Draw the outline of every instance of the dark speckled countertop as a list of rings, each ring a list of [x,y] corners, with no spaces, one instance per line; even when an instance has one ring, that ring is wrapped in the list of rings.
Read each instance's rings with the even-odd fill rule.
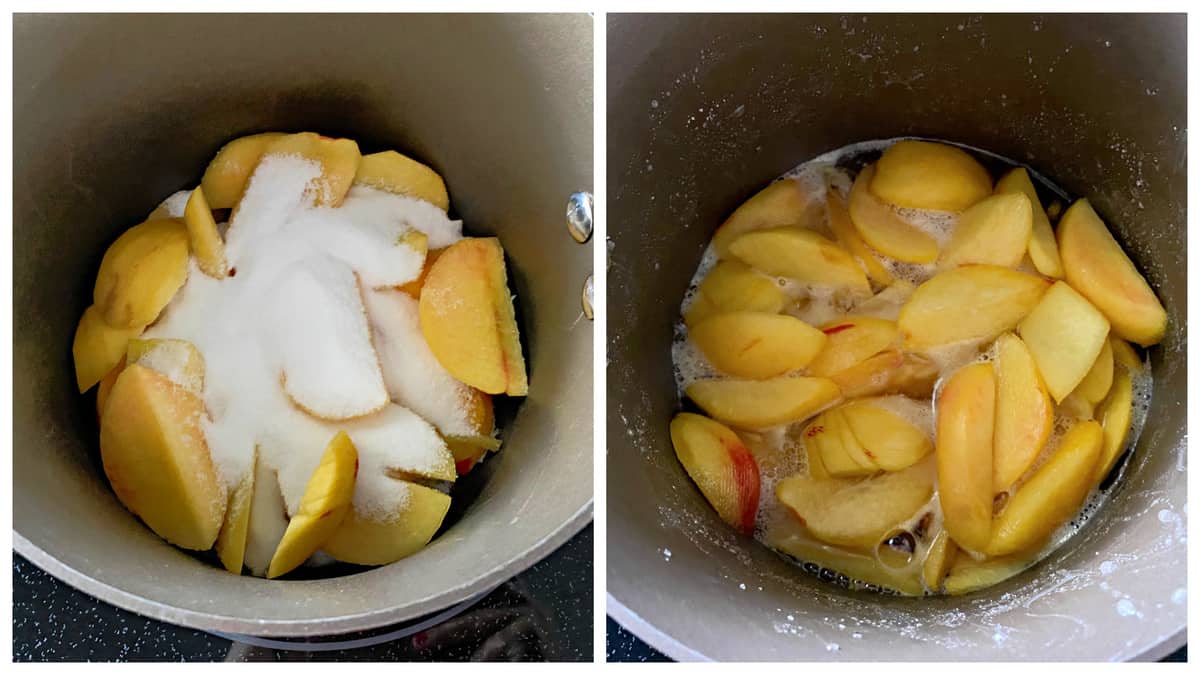
[[[13,661],[292,661],[296,660],[391,661],[510,660],[588,661],[592,660],[593,530],[591,524],[562,547],[525,572],[497,588],[467,610],[434,627],[371,647],[313,652],[272,649],[235,642],[222,637],[152,620],[117,608],[63,584],[17,554],[13,554]]]

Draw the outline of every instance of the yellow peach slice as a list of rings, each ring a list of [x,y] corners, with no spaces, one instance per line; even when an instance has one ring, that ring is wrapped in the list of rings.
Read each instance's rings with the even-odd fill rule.
[[[501,441],[494,437],[495,427],[492,397],[474,388],[466,388],[467,398],[464,405],[467,411],[467,422],[474,434],[466,436],[449,436],[445,438],[447,447],[454,458],[457,475],[465,475],[478,463],[487,452],[500,450]]]
[[[935,261],[938,257],[939,247],[936,239],[906,222],[889,206],[881,202],[871,191],[869,186],[875,174],[875,165],[863,169],[855,179],[848,198],[848,207],[851,220],[858,233],[867,245],[885,255],[903,262],[922,264]]]
[[[448,247],[431,266],[420,295],[419,312],[421,329],[432,352],[442,366],[457,379],[488,394],[527,395],[528,383],[502,249],[496,238],[466,238]]]
[[[340,206],[356,175],[361,156],[356,142],[349,139],[335,139],[308,132],[284,135],[269,142],[262,155],[295,156],[319,163],[321,167],[321,175],[309,184],[316,206]]]
[[[717,369],[734,376],[752,379],[765,379],[806,367],[825,345],[827,338],[825,334],[802,321],[787,315],[746,312],[731,312],[704,319],[689,330],[689,337]]]
[[[849,316],[821,325],[821,331],[828,337],[824,347],[809,365],[809,373],[818,376],[829,377],[861,362],[896,344],[900,335],[894,322],[878,318],[857,316]]]
[[[1141,358],[1129,343],[1115,336],[1110,334],[1110,342],[1113,353],[1115,363],[1124,367],[1133,373],[1139,372],[1144,368],[1145,364]]]
[[[887,394],[902,394],[911,398],[924,399],[931,396],[939,374],[937,363],[922,355],[898,350],[886,350],[842,371],[830,376],[841,392],[843,397],[848,399]]]
[[[992,586],[1012,577],[1029,568],[1035,561],[1035,556],[1027,553],[1018,555],[994,558],[990,557],[980,560],[968,555],[957,555],[943,584],[944,591],[951,596],[963,595]]]
[[[741,439],[730,429],[706,417],[689,413],[680,413],[671,421],[670,434],[677,458],[705,497],[722,519],[746,535],[753,532],[759,501],[760,479],[758,467],[753,456]]]
[[[944,528],[935,537],[923,565],[922,576],[926,589],[932,592],[939,592],[955,560],[957,552],[957,546]]]
[[[1028,198],[1019,193],[995,195],[973,205],[962,213],[949,241],[942,250],[938,263],[940,268],[945,269],[969,263],[987,264],[1013,268],[1017,267],[1025,256],[1032,230],[1033,210]]]
[[[143,327],[154,321],[186,280],[188,271],[188,237],[186,225],[177,220],[156,220],[142,223],[127,230],[110,246],[103,257],[94,288],[94,302],[105,323],[116,328],[130,328]]]
[[[997,382],[993,460],[993,493],[1005,492],[1030,466],[1046,444],[1054,424],[1054,412],[1050,398],[1032,355],[1022,340],[1009,332],[996,341],[995,373]]]
[[[215,549],[219,559],[227,571],[238,575],[242,572],[249,528],[252,499],[254,491],[255,466],[257,462],[257,450],[251,461],[250,468],[234,490],[230,494],[223,522],[215,543]]]
[[[226,490],[214,467],[201,424],[205,414],[203,401],[197,396],[170,382],[165,376],[137,364],[131,364],[124,369],[112,389],[101,420],[100,447],[104,470],[115,493],[122,503],[166,541],[186,549],[206,550],[212,547],[221,527],[226,506]]]
[[[898,279],[875,295],[855,305],[851,314],[858,316],[865,316],[894,321],[898,318],[900,310],[916,288],[912,283],[902,279]]]
[[[965,151],[947,144],[912,140],[896,142],[887,149],[877,163],[876,174],[870,184],[871,191],[884,201],[902,207],[948,211],[962,211],[990,195],[992,191],[992,182],[987,170]]]
[[[923,349],[965,340],[990,340],[1015,327],[1037,304],[1048,287],[1048,282],[1038,277],[1002,267],[986,265],[969,265],[941,272],[918,287],[901,310],[897,324],[910,349]]]
[[[845,200],[832,188],[827,195],[827,208],[830,228],[838,242],[850,252],[862,265],[871,281],[881,286],[888,286],[894,282],[894,278],[877,254],[862,238],[851,220]]]
[[[765,380],[746,380],[730,379],[698,381],[687,387],[686,394],[715,419],[731,426],[748,429],[762,429],[782,424],[803,421],[838,398],[840,392],[830,379],[786,376]]]
[[[1095,407],[1091,402],[1085,399],[1079,394],[1073,392],[1057,404],[1057,414],[1061,417],[1084,421],[1094,419]]]
[[[773,519],[768,523],[764,538],[770,547],[802,561],[815,564],[844,575],[851,579],[889,589],[911,596],[920,596],[923,592],[920,579],[912,569],[900,569],[880,565],[873,553],[864,553],[834,547],[815,541],[804,526],[789,512]]]
[[[205,274],[219,280],[227,277],[228,269],[224,251],[224,244],[202,189],[198,187],[193,190],[185,208],[184,221],[187,228],[191,251],[196,256],[198,265]]]
[[[126,360],[123,356],[119,363],[101,380],[97,389],[97,394],[96,398],[97,406],[97,420],[101,419],[109,396],[112,388],[126,364]]]
[[[879,468],[872,463],[851,430],[839,409],[835,408],[818,415],[805,429],[803,433],[807,448],[811,449],[809,456],[816,464],[816,468],[810,467],[810,476],[814,478],[833,477],[844,478],[869,475],[878,472]]]
[[[1085,198],[1075,202],[1063,216],[1058,225],[1058,241],[1067,281],[1105,315],[1117,336],[1143,346],[1157,344],[1165,334],[1168,318],[1165,310],[1145,279],[1114,238]]]
[[[238,138],[224,145],[207,167],[201,182],[201,187],[211,208],[216,209],[232,208],[238,203],[249,179],[267,147],[286,134],[275,132],[267,132]]]
[[[1124,450],[1130,427],[1132,416],[1132,377],[1126,372],[1117,372],[1109,396],[1100,407],[1098,416],[1101,421],[1104,436],[1101,456],[1096,466],[1096,470],[1092,478],[1093,484],[1098,484],[1106,478]]]
[[[879,468],[886,471],[899,471],[911,466],[934,450],[933,443],[924,432],[899,415],[869,401],[855,401],[842,406],[838,409],[870,461]]]
[[[1113,382],[1115,366],[1114,361],[1114,353],[1111,340],[1106,340],[1103,345],[1100,352],[1092,366],[1071,394],[1079,396],[1094,406],[1106,397]]]
[[[205,364],[203,357],[193,343],[184,340],[155,338],[151,339],[136,338],[129,341],[126,353],[126,363],[136,363],[164,375],[173,383],[196,395],[202,395],[204,390]]]
[[[981,552],[988,544],[992,526],[993,492],[993,440],[995,417],[996,380],[992,363],[979,363],[966,366],[954,373],[942,388],[936,404],[937,413],[936,450],[940,502],[943,510],[946,530],[961,547]]]
[[[344,432],[338,432],[330,442],[307,483],[299,506],[292,518],[272,558],[266,578],[276,578],[296,568],[324,545],[335,533],[350,510],[355,487],[358,465],[357,452],[349,436]]]
[[[686,324],[691,326],[714,314],[736,311],[750,311],[770,313],[780,313],[787,301],[787,297],[777,281],[755,271],[747,265],[737,260],[730,259],[719,262],[699,284],[692,303],[684,315]]]
[[[934,472],[931,461],[924,461],[899,472],[890,472],[863,479],[839,479],[815,480],[803,475],[792,476],[780,482],[776,488],[776,496],[808,529],[813,536],[826,543],[860,549],[872,549],[900,524],[909,519],[930,500],[933,490]]]
[[[352,508],[331,538],[323,544],[322,551],[340,561],[362,565],[384,565],[409,556],[426,546],[440,528],[451,503],[450,497],[439,491],[412,483],[406,483],[409,496],[397,512],[385,518],[360,513]]]
[[[444,181],[440,175],[429,167],[397,152],[390,150],[362,156],[353,183],[423,200],[432,203],[443,211],[447,211],[449,200]]]
[[[1078,511],[1093,485],[1092,477],[1096,469],[1104,441],[1101,424],[1086,420],[1075,425],[1065,434],[1054,453],[1012,496],[1004,509],[996,519],[990,540],[985,551],[990,556],[1001,556],[1035,549],[1045,542],[1054,531]]]
[[[770,275],[788,277],[807,284],[844,288],[866,295],[870,293],[870,287],[865,274],[854,259],[834,243],[814,231],[793,227],[751,231],[742,235],[729,244],[729,253],[749,265]]]
[[[80,393],[86,392],[112,372],[123,359],[129,341],[142,333],[143,327],[127,328],[113,328],[105,322],[96,306],[92,305],[87,308],[79,321],[74,338],[72,348],[77,384]]]
[[[772,183],[757,193],[737,208],[714,233],[711,244],[719,257],[726,258],[730,256],[729,246],[734,240],[749,231],[789,226],[807,227],[812,224],[816,216],[810,193],[798,180],[784,179]]]
[[[1044,276],[1059,279],[1065,276],[1054,231],[1025,168],[1018,167],[1005,174],[995,185],[995,194],[1024,194],[1030,202],[1032,209],[1032,224],[1028,247],[1028,254],[1038,272]]]
[[[1044,294],[1036,306],[1020,321],[1018,332],[1032,353],[1049,391],[1056,401],[1061,401],[1074,390],[1091,369],[1107,341],[1110,326],[1104,315],[1066,282],[1058,281]]]

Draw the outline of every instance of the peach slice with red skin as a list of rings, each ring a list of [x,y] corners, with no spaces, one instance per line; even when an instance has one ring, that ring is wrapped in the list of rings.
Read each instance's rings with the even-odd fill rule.
[[[891,349],[879,353],[835,374],[830,377],[841,391],[843,397],[848,399],[887,394],[902,394],[911,398],[920,399],[930,398],[939,375],[937,363],[919,354]]]
[[[955,372],[943,386],[937,401],[936,450],[940,502],[943,510],[946,529],[958,544],[973,551],[982,551],[988,544],[992,527],[993,493],[993,440],[995,417],[996,380],[992,363],[979,363],[966,366]]]
[[[872,192],[884,201],[901,207],[947,211],[962,211],[988,197],[992,192],[992,180],[986,169],[970,155],[959,148],[947,144],[915,140],[904,140],[889,146],[876,164],[876,174],[870,184]]]
[[[858,233],[867,245],[885,255],[903,262],[922,264],[936,261],[939,251],[938,241],[930,235],[905,222],[893,208],[879,200],[869,187],[875,175],[875,166],[871,165],[864,168],[855,179],[849,195],[848,204],[850,218]]]
[[[821,331],[828,337],[823,349],[809,365],[809,372],[814,375],[829,377],[863,361],[898,343],[899,335],[895,322],[871,317],[857,316],[849,316],[821,325]]]
[[[713,420],[691,413],[680,413],[671,421],[670,432],[676,456],[701,492],[723,520],[745,534],[753,533],[760,495],[759,470],[752,454],[733,431]]]
[[[737,208],[714,233],[711,244],[720,258],[730,257],[729,245],[737,238],[749,231],[781,227],[809,227],[817,216],[809,191],[796,179],[783,179],[772,183],[761,190]]]
[[[755,379],[770,378],[808,366],[825,345],[827,338],[823,332],[792,316],[751,312],[730,312],[709,317],[698,323],[689,330],[689,337],[717,369],[734,376]]]

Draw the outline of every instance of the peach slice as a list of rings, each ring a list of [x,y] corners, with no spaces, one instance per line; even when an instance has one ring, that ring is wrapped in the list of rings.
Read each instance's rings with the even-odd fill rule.
[[[1115,376],[1109,396],[1100,407],[1099,414],[1103,431],[1103,448],[1092,479],[1093,484],[1098,484],[1108,475],[1124,450],[1130,429],[1132,414],[1132,377],[1126,372],[1118,372]]]
[[[899,338],[899,332],[894,322],[877,318],[857,316],[849,316],[821,325],[821,331],[828,337],[824,347],[809,365],[809,372],[814,375],[829,377],[861,362],[896,344]]]
[[[897,324],[910,349],[922,349],[967,340],[989,340],[1013,328],[1037,305],[1049,283],[1038,277],[1002,267],[987,265],[970,265],[941,272],[918,287],[901,310]]]
[[[1019,166],[1005,174],[995,185],[995,194],[1024,194],[1030,202],[1032,213],[1031,235],[1028,244],[1028,254],[1038,272],[1045,276],[1060,280],[1064,275],[1063,267],[1054,231],[1025,168]]]
[[[474,434],[468,435],[449,435],[445,437],[447,447],[453,456],[458,475],[465,475],[490,451],[499,451],[502,442],[494,437],[495,427],[493,402],[491,396],[473,388],[467,388],[465,406],[467,410],[467,422]]]
[[[204,390],[205,364],[203,357],[192,342],[178,339],[140,339],[136,338],[129,341],[126,353],[126,363],[136,363],[164,375],[173,383],[196,395],[202,395]]]
[[[825,345],[827,338],[823,332],[796,318],[786,315],[749,312],[731,312],[706,318],[689,330],[689,337],[717,369],[734,376],[752,379],[767,379],[807,366]]]
[[[266,578],[276,578],[298,567],[331,538],[351,509],[358,468],[358,454],[349,436],[344,432],[338,432],[330,442],[318,465],[309,479],[297,511],[292,517],[270,563]]]
[[[932,460],[926,460],[899,472],[890,472],[864,479],[839,479],[815,480],[803,475],[792,476],[780,482],[776,488],[776,497],[800,519],[815,538],[833,545],[870,550],[929,501],[933,491],[934,472]]]
[[[188,200],[183,217],[187,229],[191,251],[196,257],[198,266],[206,274],[219,280],[227,277],[228,269],[224,251],[224,244],[202,189],[198,187],[192,191]]]
[[[1073,392],[1057,405],[1057,413],[1060,417],[1069,418],[1077,420],[1094,420],[1095,406],[1076,392]]]
[[[741,380],[735,379],[701,380],[687,387],[686,394],[715,419],[731,426],[754,430],[805,420],[813,414],[836,400],[839,396],[838,388],[830,379],[786,376],[765,380]]]
[[[789,226],[800,227],[809,227],[816,218],[815,207],[810,193],[800,181],[793,179],[783,179],[772,183],[757,193],[737,208],[714,233],[711,244],[720,258],[728,258],[730,254],[729,247],[734,240],[749,231]]]
[[[850,252],[864,268],[871,281],[881,286],[888,286],[894,282],[893,276],[880,259],[877,253],[863,240],[851,219],[845,200],[832,188],[827,195],[827,208],[830,228],[838,242]]]
[[[1109,324],[1104,315],[1066,282],[1058,281],[1048,290],[1033,309],[1020,322],[1018,332],[1032,353],[1049,391],[1056,401],[1061,401],[1076,388],[1091,369],[1107,341]]]
[[[1165,335],[1168,318],[1165,310],[1145,279],[1114,238],[1086,199],[1079,199],[1066,211],[1058,225],[1058,241],[1067,281],[1105,315],[1117,336],[1144,346],[1156,345]]]
[[[213,546],[221,527],[226,506],[226,490],[214,467],[201,425],[205,414],[203,401],[197,396],[174,384],[163,375],[137,364],[130,364],[116,380],[105,407],[100,426],[100,448],[104,470],[118,499],[157,534],[169,542],[186,549],[205,550]]]
[[[996,341],[995,373],[997,382],[993,459],[993,493],[1005,492],[1030,466],[1046,444],[1054,424],[1054,411],[1048,394],[1031,352],[1021,339],[1010,332]]]
[[[885,471],[900,471],[916,463],[934,450],[933,443],[924,432],[899,415],[869,401],[855,401],[842,406],[838,409],[871,463]]]
[[[901,309],[915,290],[915,286],[906,280],[898,279],[875,295],[855,306],[852,313],[857,316],[866,316],[893,321],[897,320]]]
[[[937,401],[936,450],[940,502],[943,510],[946,530],[961,547],[981,552],[988,544],[992,526],[993,492],[993,440],[995,416],[996,381],[993,365],[989,363],[978,363],[966,366],[955,372],[943,386]]]
[[[886,350],[831,376],[844,398],[848,399],[887,394],[900,394],[917,399],[925,399],[931,396],[939,374],[937,363],[922,355],[898,350]]]
[[[430,202],[443,211],[448,211],[449,198],[444,181],[440,175],[429,167],[397,152],[390,150],[362,156],[353,183],[370,187]]]
[[[255,577],[265,577],[274,554],[288,527],[289,522],[284,498],[282,494],[277,471],[262,461],[256,460],[254,467],[253,488],[243,558],[243,563]],[[256,458],[261,458],[261,454],[256,450]]]
[[[1032,229],[1033,211],[1028,198],[1020,193],[995,195],[973,205],[962,213],[949,241],[942,250],[938,263],[940,268],[946,269],[969,263],[987,264],[1013,268],[1018,266],[1026,254]]]
[[[97,389],[97,394],[96,398],[97,406],[97,420],[101,419],[109,396],[112,388],[126,364],[126,360],[123,356],[119,363],[101,380]]]
[[[242,572],[250,521],[251,508],[254,491],[255,466],[257,462],[257,452],[254,453],[249,470],[236,487],[230,494],[223,522],[215,543],[215,549],[220,560],[227,571],[238,575]]]
[[[405,293],[415,299],[419,300],[421,291],[428,276],[429,271],[432,267],[434,263],[446,249],[443,248],[439,249],[427,249],[423,267],[419,276],[414,280],[397,287],[397,290]]]
[[[875,165],[863,169],[856,178],[849,194],[848,205],[850,218],[857,231],[867,245],[885,255],[903,262],[922,264],[935,261],[938,257],[939,247],[936,239],[904,221],[893,208],[879,201],[869,188],[875,173]]]
[[[814,231],[792,227],[752,231],[743,235],[729,243],[729,252],[745,263],[770,275],[788,277],[807,284],[844,288],[866,295],[870,293],[870,287],[864,271],[851,256],[834,243]]]
[[[321,167],[321,175],[309,184],[316,206],[340,207],[356,176],[361,157],[356,141],[348,139],[335,139],[308,132],[301,132],[276,138],[267,145],[262,155],[297,156],[307,160],[317,162]]]
[[[154,321],[186,280],[188,271],[188,237],[186,225],[177,220],[156,220],[142,223],[127,230],[110,246],[103,257],[94,288],[94,303],[105,323],[115,328],[132,328],[143,327]]]
[[[812,563],[847,576],[852,579],[890,589],[912,596],[922,595],[923,591],[920,580],[913,570],[888,567],[880,564],[873,553],[864,553],[834,547],[815,541],[810,533],[789,511],[768,522],[764,538],[770,547],[802,561]]]
[[[877,163],[875,176],[870,183],[871,191],[884,201],[901,207],[947,211],[962,211],[989,196],[992,191],[992,182],[987,170],[965,151],[947,144],[913,140],[906,140],[895,143],[887,149]]]
[[[86,392],[111,373],[124,358],[128,342],[142,333],[143,327],[127,328],[113,328],[105,322],[96,306],[92,305],[85,310],[77,326],[72,347],[78,389],[80,393]]]
[[[957,546],[944,528],[935,537],[923,564],[922,575],[925,587],[932,592],[939,592],[955,560],[957,552]]]
[[[1112,385],[1114,376],[1114,353],[1111,340],[1106,340],[1103,345],[1100,352],[1092,366],[1084,377],[1076,387],[1072,394],[1077,395],[1094,406],[1106,397]]]
[[[1012,577],[1029,568],[1035,561],[1035,556],[1027,553],[1019,555],[994,558],[990,557],[978,560],[968,555],[957,555],[943,584],[944,591],[954,597],[992,586]]]
[[[1127,342],[1115,336],[1110,334],[1110,342],[1113,353],[1115,363],[1119,364],[1134,373],[1139,372],[1145,367],[1144,362],[1131,345]]]
[[[784,307],[788,299],[777,281],[755,271],[747,265],[737,260],[730,259],[719,262],[699,284],[692,303],[685,314],[685,322],[691,326],[714,314],[736,311],[749,311],[769,313],[779,313]]]
[[[670,434],[677,458],[705,497],[723,520],[745,534],[753,533],[760,495],[760,479],[758,467],[753,456],[743,442],[733,431],[721,424],[705,417],[689,413],[680,413],[671,421]]]
[[[818,415],[805,429],[803,434],[810,459],[810,477],[815,478],[824,478],[831,477],[844,478],[870,475],[878,472],[878,468],[868,457],[850,428],[840,409],[835,408]]]
[[[362,565],[385,565],[409,556],[425,547],[438,531],[450,507],[451,498],[442,492],[414,483],[406,483],[408,497],[398,511],[385,518],[364,514],[352,508],[331,538],[323,544],[322,551],[340,561]]]
[[[268,132],[237,138],[222,147],[207,167],[201,182],[201,187],[211,208],[216,209],[232,208],[238,203],[249,179],[267,147],[286,134],[275,132]]]
[[[1076,424],[1065,434],[1054,453],[1012,496],[996,520],[990,540],[984,551],[990,556],[1001,556],[1035,549],[1045,542],[1054,531],[1078,511],[1093,485],[1092,477],[1097,467],[1104,441],[1101,424],[1093,421],[1084,421]]]

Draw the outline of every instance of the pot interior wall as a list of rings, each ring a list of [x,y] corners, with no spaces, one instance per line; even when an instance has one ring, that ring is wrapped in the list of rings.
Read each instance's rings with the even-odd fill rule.
[[[269,635],[321,634],[369,628],[426,614],[498,584],[550,552],[590,520],[592,485],[592,325],[580,317],[580,289],[591,267],[591,247],[577,245],[566,233],[564,211],[570,193],[592,188],[592,24],[588,16],[521,16],[86,15],[82,16],[18,16],[14,22],[14,529],[17,550],[58,576],[114,603],[155,617],[203,628]],[[364,152],[394,148],[430,164],[446,177],[453,210],[471,235],[499,235],[509,256],[510,283],[518,299],[531,379],[530,394],[506,425],[504,451],[482,465],[490,476],[461,519],[425,550],[400,563],[344,577],[283,583],[229,575],[162,542],[117,503],[99,469],[93,399],[76,395],[70,354],[75,322],[90,300],[94,276],[106,246],[170,193],[196,185],[204,167],[222,143],[237,136],[265,130],[310,130],[357,139]]]
[[[729,659],[1126,659],[1181,641],[1186,620],[1186,24],[1182,16],[635,16],[609,16],[608,174],[611,240],[608,396],[608,584],[611,612],[640,635],[675,657]],[[1071,542],[1037,567],[989,590],[964,598],[909,599],[848,592],[817,580],[719,522],[673,456],[666,425],[678,406],[669,349],[681,299],[710,235],[730,211],[768,182],[806,159],[853,142],[905,135],[941,138],[987,149],[1028,164],[1072,193],[1088,196],[1158,292],[1171,316],[1170,334],[1152,353],[1156,384],[1149,419],[1124,480],[1105,507]]]

